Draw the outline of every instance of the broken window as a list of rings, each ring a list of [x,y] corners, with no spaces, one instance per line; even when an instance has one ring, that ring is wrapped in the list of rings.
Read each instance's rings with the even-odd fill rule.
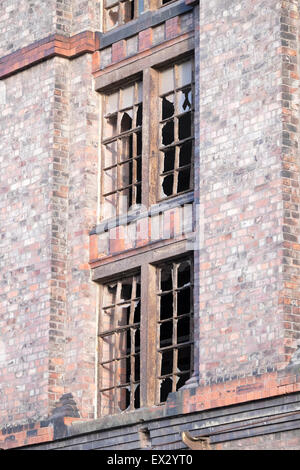
[[[193,124],[193,63],[191,59],[171,66],[160,73],[160,174],[159,199],[169,197],[192,189],[192,170],[194,137]]]
[[[113,414],[127,410],[132,410],[140,407],[140,324],[141,320],[140,299],[140,277],[138,274],[119,280],[108,283],[103,286],[102,304],[99,322],[99,377],[100,409],[101,415]]]
[[[103,218],[107,218],[122,214],[128,211],[133,205],[141,203],[142,151],[142,82],[138,81],[115,92],[105,96],[104,102],[103,141],[102,176]]]
[[[144,10],[144,0],[125,0],[121,1],[111,0],[104,0],[104,13],[105,31],[108,31],[116,27],[126,23],[138,17]]]
[[[158,368],[157,379],[159,384],[157,398],[157,402],[165,402],[169,393],[174,392],[181,388],[190,377],[193,369],[193,301],[192,262],[190,258],[186,258],[178,261],[172,261],[158,267],[157,286],[158,308]]]

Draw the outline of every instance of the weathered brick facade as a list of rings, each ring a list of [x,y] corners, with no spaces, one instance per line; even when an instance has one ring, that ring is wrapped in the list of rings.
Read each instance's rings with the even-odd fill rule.
[[[143,15],[104,33],[100,1],[68,0],[35,1],[20,4],[13,0],[1,2],[0,40],[0,330],[0,447],[94,449],[181,449],[186,447],[180,434],[186,430],[194,436],[208,436],[212,449],[300,449],[299,292],[299,37],[299,2],[295,0],[219,0],[204,2],[177,0],[163,6],[150,2]],[[99,282],[134,269],[146,259],[151,263],[194,251],[194,374],[183,388],[169,394],[165,404],[157,406],[148,391],[140,409],[111,416],[100,416],[98,401],[98,337]],[[103,112],[101,97],[115,84],[143,75],[150,94],[144,105],[144,122],[149,125],[149,135],[143,136],[143,145],[150,150],[143,168],[143,182],[148,189],[146,207],[125,220],[102,220],[99,205],[102,160],[101,135]],[[192,54],[194,58],[195,81],[194,102],[194,190],[163,202],[154,200],[150,189],[158,178],[150,103],[156,89],[154,78],[161,66]],[[158,219],[162,231],[155,239],[151,238]],[[150,383],[154,383],[148,358],[145,365]],[[128,228],[136,236],[128,238]]]

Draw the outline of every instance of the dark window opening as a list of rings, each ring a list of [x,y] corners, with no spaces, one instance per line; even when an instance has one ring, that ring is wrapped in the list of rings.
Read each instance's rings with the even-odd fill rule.
[[[191,190],[193,186],[192,175],[191,171],[193,162],[193,65],[191,60],[177,63],[161,72],[159,85],[160,89],[160,136],[161,142],[160,149],[160,185],[158,193],[158,197],[162,199]]]
[[[160,398],[160,402],[162,402],[162,403],[166,401],[168,396],[171,391],[172,393],[172,379],[170,378],[166,378],[161,381]]]
[[[181,140],[191,137],[191,132],[192,128],[191,123],[191,113],[189,112],[179,117],[178,121],[179,135],[179,139]]]
[[[100,355],[99,359],[100,399],[101,415],[113,414],[119,411],[134,409],[139,405],[140,355],[140,297],[140,280],[138,274],[103,286],[102,313],[99,320]],[[111,314],[107,315],[108,310]]]
[[[178,176],[177,193],[185,191],[189,189],[190,185],[190,168],[187,168],[183,170],[178,172]]]
[[[172,120],[164,124],[162,130],[162,141],[163,145],[168,145],[174,142],[174,121]]]
[[[192,285],[192,278],[191,259],[187,258],[183,260],[167,262],[158,269],[158,290],[157,294],[159,298],[158,306],[159,310],[158,331],[158,352],[159,356],[157,377],[160,388],[158,395],[158,399],[166,401],[168,393],[174,392],[184,385],[192,373],[193,365],[193,334],[192,330],[193,326],[193,314],[192,303],[193,301],[191,293]]]
[[[163,96],[162,103],[162,118],[163,120],[173,116],[175,110],[174,105],[174,95],[170,95],[172,96],[164,97]]]
[[[163,171],[164,173],[169,171],[174,170],[175,164],[175,148],[173,148],[164,152],[164,167]]]
[[[160,328],[160,346],[161,348],[166,347],[170,345],[172,345],[173,329],[173,323],[172,321],[169,321],[161,323]]]
[[[164,195],[169,196],[173,194],[173,191],[174,175],[172,174],[165,177],[164,176],[162,187]]]

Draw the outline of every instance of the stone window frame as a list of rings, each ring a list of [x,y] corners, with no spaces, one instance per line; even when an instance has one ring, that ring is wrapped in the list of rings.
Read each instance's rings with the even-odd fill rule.
[[[160,401],[160,381],[157,360],[159,353],[158,330],[159,332],[158,307],[158,296],[152,294],[157,292],[157,285],[158,279],[157,275],[159,267],[166,263],[175,262],[188,258],[193,262],[193,250],[187,249],[186,240],[180,240],[158,248],[134,255],[114,262],[110,262],[95,268],[92,272],[92,280],[98,284],[99,294],[99,298],[98,315],[100,316],[102,305],[102,298],[105,287],[107,283],[139,274],[141,287],[140,300],[141,304],[140,319],[140,376],[139,380],[140,388],[140,408],[158,405],[163,406],[165,403]],[[98,340],[98,362],[97,372],[98,376],[97,401],[97,416],[102,418],[100,406],[101,373],[100,371],[101,363],[100,359],[101,355],[101,347]],[[195,347],[192,351],[193,358],[190,373],[190,377],[192,377],[195,361]],[[101,331],[99,326],[98,331],[98,339],[101,337]],[[134,411],[131,406],[126,412]]]
[[[172,198],[180,197],[184,193],[180,192],[167,197],[159,198],[157,175],[159,173],[160,161],[160,145],[159,141],[160,105],[159,75],[162,70],[178,62],[192,58],[194,64],[194,42],[193,36],[181,40],[168,46],[162,50],[159,50],[146,57],[140,57],[133,62],[116,68],[100,75],[95,80],[95,88],[99,93],[102,99],[113,91],[126,86],[135,81],[142,81],[143,85],[143,111],[142,134],[143,147],[142,152],[142,181],[141,202],[142,206],[148,208],[162,201],[166,201]],[[100,183],[102,186],[103,170],[103,158],[101,158],[101,170]],[[103,211],[99,210],[99,222],[105,220],[103,216]],[[103,194],[100,190],[100,206],[103,202]],[[192,170],[191,181],[193,181],[193,163],[191,166]],[[193,184],[192,187],[185,192],[193,192]]]

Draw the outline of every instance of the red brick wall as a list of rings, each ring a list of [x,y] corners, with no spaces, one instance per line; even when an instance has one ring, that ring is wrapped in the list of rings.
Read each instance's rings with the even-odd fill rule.
[[[211,10],[204,2],[200,7],[200,67],[200,200],[203,217],[202,240],[200,255],[200,383],[207,384],[274,370],[287,364],[298,341],[298,326],[290,326],[284,312],[291,307],[286,305],[292,300],[297,308],[298,266],[284,256],[289,247],[291,258],[296,258],[298,236],[298,170],[295,158],[298,130],[296,126],[292,93],[283,99],[282,91],[299,83],[288,76],[297,71],[296,40],[289,40],[294,49],[286,56],[280,46],[285,41],[280,31],[280,13],[286,23],[295,22],[295,2],[284,2],[286,10],[279,11],[280,2],[257,0],[251,3],[244,1]],[[288,143],[284,128],[286,119],[294,121],[294,128],[290,126]],[[284,167],[293,168],[294,173],[284,173]],[[288,72],[282,65],[289,61]],[[289,110],[287,119],[283,102]]]

